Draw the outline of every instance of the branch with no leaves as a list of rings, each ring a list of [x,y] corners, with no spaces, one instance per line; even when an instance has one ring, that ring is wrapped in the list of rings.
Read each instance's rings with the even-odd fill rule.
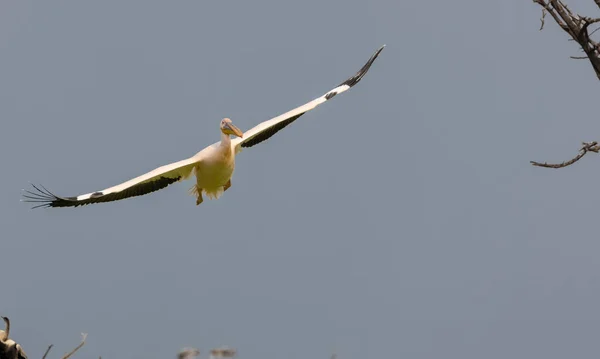
[[[53,345],[52,343],[51,345],[49,345],[44,354],[42,358],[42,359],[46,359],[47,356],[51,349],[52,349]]]
[[[70,352],[64,355],[61,359],[67,359],[77,352],[79,349],[85,345],[87,334],[83,333],[82,333],[82,339],[81,343]],[[47,356],[53,346],[53,344],[52,344],[48,346],[48,347],[42,358],[42,359],[46,359]]]
[[[540,31],[544,26],[544,22],[546,14],[550,14],[557,24],[567,33],[571,36],[572,40],[576,41],[581,47],[582,51],[587,55],[583,58],[588,58],[599,80],[600,78],[600,46],[598,42],[591,39],[590,37],[595,31],[590,34],[587,28],[592,24],[600,22],[600,18],[591,18],[573,13],[562,0],[533,0],[533,2],[539,4],[542,8],[541,26]],[[598,6],[600,9],[600,0],[594,0]]]
[[[82,333],[82,339],[81,343],[70,352],[64,355],[61,359],[67,359],[70,357],[82,347],[84,346],[86,341],[87,335],[86,333]]]
[[[533,161],[529,161],[532,165],[541,167],[550,168],[563,168],[571,165],[578,161],[585,155],[589,152],[600,153],[600,147],[596,141],[588,143],[583,141],[579,154],[573,158],[567,161],[561,163],[555,164],[549,164],[545,162],[543,163]]]

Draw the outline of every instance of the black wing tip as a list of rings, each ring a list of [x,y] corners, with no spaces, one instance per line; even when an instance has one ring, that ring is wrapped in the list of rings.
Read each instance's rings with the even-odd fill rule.
[[[23,191],[21,202],[32,203],[37,204],[32,207],[32,209],[40,208],[59,207],[63,207],[67,205],[67,203],[72,203],[75,198],[66,198],[60,197],[56,195],[50,191],[40,184],[36,185],[37,184],[30,183],[33,188],[33,190],[22,189],[22,193]]]
[[[352,87],[358,83],[364,76],[368,71],[375,60],[386,46],[384,43],[378,50],[375,51],[375,52],[370,58],[367,62],[355,75],[351,77],[347,80],[339,85],[340,86],[346,85],[350,87]]]
[[[35,203],[36,205],[31,209],[52,207],[54,202],[61,199],[48,190],[42,185],[38,185],[30,183],[33,188],[32,190],[23,189],[22,192],[23,192],[21,201],[28,203]]]

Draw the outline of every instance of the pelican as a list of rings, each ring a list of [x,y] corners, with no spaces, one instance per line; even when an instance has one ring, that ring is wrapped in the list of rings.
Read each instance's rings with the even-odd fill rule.
[[[350,89],[362,79],[385,46],[383,44],[357,73],[336,87],[317,98],[305,104],[257,125],[246,132],[242,132],[229,118],[222,119],[220,123],[221,141],[208,146],[190,158],[159,167],[149,172],[128,181],[106,189],[85,194],[74,197],[62,197],[54,194],[41,185],[34,185],[32,190],[24,190],[22,201],[36,203],[33,208],[44,207],[75,207],[89,204],[116,201],[131,197],[143,195],[162,189],[173,183],[187,179],[193,174],[197,182],[190,188],[190,193],[196,197],[196,205],[203,203],[203,194],[211,199],[217,199],[231,187],[231,180],[235,166],[235,158],[242,150],[256,145],[268,139],[276,133],[296,120],[301,116],[321,104]]]
[[[5,359],[27,359],[27,356],[21,346],[13,340],[9,338],[10,332],[10,321],[8,317],[0,316],[5,323],[5,330],[0,330],[0,358]]]

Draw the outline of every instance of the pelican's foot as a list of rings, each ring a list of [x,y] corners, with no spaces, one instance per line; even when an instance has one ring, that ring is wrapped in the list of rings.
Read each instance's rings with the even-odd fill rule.
[[[229,179],[225,185],[224,184],[223,191],[225,191],[229,188],[231,187],[231,179]]]
[[[197,184],[195,184],[190,188],[189,192],[192,196],[193,195],[197,197],[196,205],[198,205],[202,203],[203,201],[202,193],[202,189],[197,186]]]

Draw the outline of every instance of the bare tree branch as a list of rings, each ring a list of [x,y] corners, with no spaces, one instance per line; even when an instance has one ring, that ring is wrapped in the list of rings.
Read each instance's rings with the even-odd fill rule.
[[[600,78],[600,47],[598,42],[590,38],[595,31],[590,34],[587,28],[592,24],[600,22],[600,18],[591,18],[573,13],[562,0],[533,0],[533,2],[539,4],[542,8],[542,14],[540,31],[544,26],[544,20],[546,13],[549,13],[560,27],[569,34],[571,38],[579,44],[589,60],[599,80]],[[594,0],[599,7],[600,7],[600,0]]]
[[[70,352],[69,353],[64,355],[61,359],[67,359],[70,357],[82,347],[85,345],[86,337],[87,339],[87,335],[86,333],[82,333],[82,339],[81,343]]]
[[[592,18],[572,12],[563,0],[534,0],[532,1],[542,7],[541,30],[543,29],[545,16],[548,12],[558,25],[571,37],[568,41],[575,41],[580,45],[581,51],[585,53],[585,56],[570,56],[571,59],[588,59],[592,66],[598,79],[600,80],[600,44],[591,38],[600,27],[589,33],[589,26],[600,22],[600,18]],[[548,168],[561,168],[569,166],[578,161],[589,152],[599,153],[600,149],[596,141],[589,143],[584,142],[577,156],[567,161],[561,163],[553,164],[530,161],[531,165]],[[594,1],[600,9],[600,0],[594,0]]]
[[[545,17],[547,13],[547,11],[544,7],[542,10],[542,15],[540,19],[541,23],[539,31],[543,30],[543,28],[545,24]]]
[[[589,152],[599,153],[600,147],[596,141],[594,141],[589,143],[585,142],[582,143],[582,147],[580,150],[579,154],[570,160],[561,163],[555,164],[549,164],[545,162],[543,163],[533,161],[529,161],[532,165],[541,167],[558,169],[559,168],[563,168],[571,165],[578,161],[585,155]]]
[[[42,358],[42,359],[46,359],[47,356],[51,349],[52,349],[53,345],[52,343],[51,345],[49,345],[44,354]]]

